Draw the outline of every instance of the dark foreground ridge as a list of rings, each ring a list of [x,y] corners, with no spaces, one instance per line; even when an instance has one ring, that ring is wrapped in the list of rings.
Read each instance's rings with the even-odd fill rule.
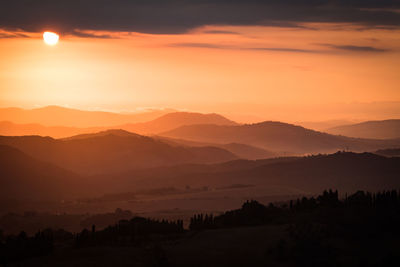
[[[262,266],[267,263],[276,266],[398,266],[400,247],[398,243],[400,235],[400,194],[397,190],[374,193],[359,191],[340,200],[337,191],[329,190],[318,196],[293,200],[289,202],[263,205],[254,200],[245,202],[240,209],[232,210],[219,215],[199,214],[192,217],[188,229],[184,229],[182,221],[153,220],[140,217],[120,221],[116,224],[97,231],[94,224],[90,230],[85,229],[79,233],[72,233],[62,230],[45,229],[30,237],[23,231],[18,235],[0,236],[0,263],[6,266],[68,266],[67,258],[74,257],[85,265],[88,249],[92,255],[92,262],[98,266],[107,266],[107,258],[101,253],[106,249],[112,259],[114,253],[123,253],[126,249],[135,254],[135,259],[119,258],[113,266],[127,266],[127,264],[137,264],[141,266],[188,266],[187,258],[192,254],[201,253],[201,260],[192,266],[240,266],[241,260],[247,261],[253,266]],[[223,240],[223,234],[238,238],[228,240],[232,244],[222,246],[226,250],[221,255],[210,253],[214,246]],[[241,238],[252,237],[253,233],[269,237],[260,242],[255,239],[248,243],[242,243]],[[239,253],[241,249],[245,251],[249,250],[248,254]],[[207,242],[205,248],[201,242]],[[262,251],[262,258],[257,251]]]

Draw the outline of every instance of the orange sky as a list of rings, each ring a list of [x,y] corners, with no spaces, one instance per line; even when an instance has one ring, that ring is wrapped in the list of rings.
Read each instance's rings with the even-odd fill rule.
[[[46,46],[38,34],[30,38],[0,38],[0,107],[13,106],[28,108],[49,105],[60,105],[83,109],[99,109],[117,111],[133,111],[141,107],[165,107],[204,112],[217,112],[230,115],[240,120],[275,119],[290,121],[346,118],[361,119],[377,119],[400,116],[400,31],[395,29],[362,29],[349,25],[308,24],[303,28],[261,27],[203,27],[186,34],[172,35],[158,35],[127,33],[89,32],[100,36],[107,35],[114,38],[79,38],[71,36],[62,36],[57,46]],[[371,102],[392,102],[380,104],[384,107],[390,106],[389,110],[376,108],[366,112],[358,111],[350,112],[352,103],[364,108]]]

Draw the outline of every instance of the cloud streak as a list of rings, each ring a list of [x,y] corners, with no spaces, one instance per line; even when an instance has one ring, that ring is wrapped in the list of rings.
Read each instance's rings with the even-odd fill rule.
[[[326,54],[339,51],[362,52],[366,52],[377,53],[386,52],[390,51],[390,50],[368,46],[342,45],[326,44],[315,44],[326,47],[331,48],[331,50],[314,49],[310,49],[287,47],[245,47],[225,45],[221,44],[205,43],[183,43],[178,43],[170,44],[169,47],[176,47],[197,48],[220,49],[234,49],[239,50],[262,51],[277,52],[300,53],[313,53]]]
[[[0,39],[18,38],[29,38],[29,36],[25,34],[21,33],[14,33],[4,32],[0,32]]]
[[[76,29],[88,30],[138,32],[146,33],[177,34],[187,32],[195,28],[207,25],[260,25],[290,27],[296,27],[300,24],[308,22],[347,23],[359,24],[368,27],[376,27],[381,26],[396,27],[400,26],[400,2],[396,0],[291,0],[193,0],[189,1],[177,0],[112,0],[55,0],[14,0],[3,2],[0,11],[0,28],[9,29],[19,29],[30,32],[39,32],[45,30],[56,30],[61,33],[73,34]]]
[[[305,49],[294,48],[280,47],[241,47],[225,45],[220,44],[204,43],[175,43],[168,46],[173,47],[180,47],[199,48],[220,49],[235,49],[240,50],[261,51],[280,52],[301,53],[326,53],[326,51],[319,50]]]
[[[259,48],[247,48],[248,50],[263,51],[282,52],[288,52],[305,53],[322,53],[323,51],[318,50],[306,49],[290,48],[272,47],[261,47]]]
[[[386,49],[378,48],[370,46],[365,46],[347,45],[343,45],[325,44],[320,44],[323,46],[329,47],[335,49],[344,51],[357,52],[374,52],[376,53],[387,52],[390,50]]]
[[[205,31],[202,33],[211,34],[225,34],[238,35],[241,33],[232,31],[216,30],[207,30],[209,31]]]

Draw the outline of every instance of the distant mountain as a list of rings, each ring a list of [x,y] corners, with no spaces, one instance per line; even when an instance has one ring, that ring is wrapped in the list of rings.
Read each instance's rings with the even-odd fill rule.
[[[301,121],[296,123],[296,125],[299,125],[305,128],[311,129],[313,130],[320,131],[324,132],[326,129],[331,128],[338,126],[356,123],[358,121],[342,120],[328,120],[324,121]]]
[[[97,132],[103,129],[99,127],[85,128],[72,127],[58,126],[44,126],[40,124],[17,124],[7,121],[0,121],[0,135],[14,136],[31,135],[50,136],[54,138],[61,138],[65,137],[72,136],[84,133]]]
[[[250,145],[237,143],[228,143],[230,144],[225,144],[218,146],[220,147],[231,152],[239,157],[243,159],[247,159],[251,160],[262,159],[271,158],[276,156],[278,155],[274,152],[270,151]]]
[[[369,153],[338,152],[333,154],[303,157],[280,158],[254,161],[238,160],[219,164],[205,165],[187,165],[156,168],[157,169],[140,170],[124,173],[114,177],[112,181],[118,181],[118,184],[110,185],[111,189],[114,185],[114,190],[127,190],[135,188],[163,187],[183,187],[187,186],[196,187],[206,186],[216,188],[234,184],[251,184],[258,188],[279,188],[279,194],[285,195],[291,192],[302,192],[306,194],[313,194],[329,188],[337,189],[341,192],[353,192],[357,190],[363,190],[376,191],[400,187],[400,180],[398,175],[400,171],[400,158],[395,157],[389,158]]]
[[[220,115],[214,113],[210,114],[206,114],[186,112],[175,112],[166,114],[158,118],[148,122],[132,124],[121,125],[120,128],[128,131],[137,133],[142,134],[157,134],[161,132],[168,131],[184,125],[206,124],[223,125],[238,125],[237,123],[226,118]]]
[[[277,151],[283,153],[305,154],[308,153],[329,153],[340,150],[365,151],[370,151],[386,147],[391,147],[400,143],[400,140],[375,140],[359,139],[333,135],[303,128],[299,126],[278,122],[269,121],[261,123],[233,126],[199,125],[183,126],[173,130],[159,134],[168,137],[203,142],[226,144],[227,143],[240,143],[259,147],[271,151]]]
[[[90,139],[100,137],[112,136],[121,137],[131,137],[136,138],[151,139],[148,137],[142,136],[138,134],[130,132],[120,129],[110,129],[112,130],[107,130],[94,133],[86,133],[78,135],[77,135],[59,139],[65,141],[81,140],[88,139]]]
[[[142,122],[151,120],[170,112],[175,111],[170,109],[160,110],[151,110],[138,113],[117,113],[98,111],[88,111],[66,108],[58,106],[48,106],[42,108],[32,109],[10,108],[0,108],[0,118],[4,121],[10,121],[19,124],[32,124],[30,123],[40,124],[46,126],[63,126],[85,128],[89,127],[108,126],[112,126],[135,122]]]
[[[352,124],[339,126],[327,129],[326,132],[333,134],[341,135],[345,136],[361,138],[382,139],[393,139],[400,138],[400,119],[391,119],[393,120],[372,121],[368,121],[356,124]]]
[[[155,139],[131,133],[121,130],[110,130],[94,134],[81,135],[65,139],[58,140],[49,137],[31,136],[12,137],[6,136],[0,136],[0,144],[7,145],[17,148],[29,155],[35,158],[55,164],[69,170],[82,174],[93,174],[119,172],[137,168],[145,168],[158,166],[179,164],[186,163],[213,163],[227,161],[237,158],[234,154],[220,148],[212,147],[191,147],[173,146]]]
[[[174,112],[165,114],[165,111],[157,111],[138,114],[122,114],[102,112],[95,112],[74,110],[57,107],[47,107],[45,108],[32,110],[10,109],[0,109],[0,117],[3,119],[7,118],[11,121],[0,121],[0,135],[18,136],[27,135],[33,135],[50,136],[54,138],[62,138],[87,133],[93,133],[110,129],[120,129],[141,134],[155,134],[173,129],[184,125],[203,124],[228,125],[236,125],[238,124],[218,114],[207,114],[183,112]],[[142,122],[146,118],[150,118],[150,121]],[[138,123],[126,123],[126,122],[142,121]],[[157,114],[162,116],[158,117]]]
[[[12,147],[0,145],[0,161],[1,165],[0,172],[0,201],[7,199],[12,199],[20,201],[27,200],[59,200],[67,198],[71,198],[79,196],[80,189],[83,183],[82,179],[77,175],[52,164],[39,161]],[[85,187],[86,192],[91,190]]]
[[[159,136],[155,136],[152,138],[156,138],[173,145],[180,145],[196,147],[207,146],[219,147],[231,152],[240,158],[253,160],[258,159],[264,159],[273,157],[277,156],[277,153],[270,151],[257,147],[245,144],[235,143],[224,144],[208,143],[201,142],[191,141],[180,139],[171,138]]]

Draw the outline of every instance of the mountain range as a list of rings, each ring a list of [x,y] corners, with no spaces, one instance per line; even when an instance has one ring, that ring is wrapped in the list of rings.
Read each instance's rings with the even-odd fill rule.
[[[331,153],[340,150],[363,151],[372,151],[378,149],[396,146],[400,144],[400,139],[394,140],[380,140],[353,138],[328,134],[304,128],[300,126],[279,122],[269,121],[261,123],[231,126],[227,125],[190,125],[182,126],[173,130],[162,133],[160,135],[173,138],[212,143],[241,143],[258,147],[271,151],[279,152],[281,154],[298,154],[321,153]]]
[[[108,131],[91,134],[80,135],[64,139],[54,139],[50,137],[32,136],[20,136],[16,137],[4,136],[0,136],[0,144],[14,147],[33,157],[43,161],[49,162],[80,174],[93,174],[117,172],[137,168],[143,168],[167,165],[173,165],[185,163],[211,163],[227,161],[237,158],[234,154],[226,150],[215,147],[193,147],[173,146],[153,138],[139,135],[121,130],[108,130]]]
[[[278,158],[261,160],[236,160],[213,164],[182,164],[171,166],[163,166],[144,169],[137,169],[111,174],[100,174],[91,177],[78,175],[50,163],[34,158],[19,150],[10,146],[0,145],[0,156],[3,166],[0,171],[2,198],[11,197],[19,199],[49,199],[69,197],[82,195],[84,191],[88,194],[109,192],[118,192],[144,188],[201,186],[214,187],[221,187],[233,184],[250,184],[257,186],[280,188],[282,194],[295,191],[312,194],[328,188],[336,188],[343,192],[349,192],[359,189],[375,191],[399,187],[400,157],[385,157],[369,153],[359,153],[343,152],[326,155],[299,157]],[[53,150],[52,157],[57,156],[56,150]],[[100,162],[97,167],[101,168],[104,162]],[[46,158],[54,162],[58,160]],[[87,156],[82,154],[83,159]],[[76,139],[80,141],[87,139]],[[50,138],[47,142],[52,142]]]
[[[153,110],[146,110],[142,112],[128,113],[117,113],[101,111],[91,111],[81,110],[56,106],[48,106],[44,107],[31,109],[25,109],[12,107],[10,108],[0,108],[0,118],[4,121],[10,121],[17,124],[40,124],[46,126],[60,126],[85,128],[90,127],[109,126],[113,126],[135,122],[142,122],[149,121],[168,113],[176,111],[171,109]]]
[[[8,199],[31,200],[58,200],[97,194],[135,191],[139,189],[180,187],[184,192],[188,188],[208,188],[220,197],[218,190],[242,190],[243,196],[249,192],[284,194],[312,194],[328,188],[334,188],[346,192],[362,189],[373,191],[400,187],[398,176],[400,172],[398,126],[400,120],[369,122],[343,127],[334,127],[337,131],[348,130],[347,135],[370,137],[376,138],[358,138],[321,132],[282,122],[268,121],[252,124],[239,124],[220,115],[182,112],[154,111],[141,114],[123,114],[81,111],[56,107],[47,107],[33,110],[0,109],[4,119],[13,118],[13,122],[0,122],[0,156],[0,200]]]
[[[86,133],[92,133],[114,129],[120,129],[141,134],[151,135],[170,130],[184,125],[203,124],[228,125],[237,125],[237,123],[217,114],[206,114],[187,112],[173,112],[167,113],[145,122],[117,124],[120,122],[133,121],[140,119],[142,120],[146,117],[151,117],[161,112],[161,111],[142,113],[144,114],[134,114],[128,115],[112,113],[104,113],[106,117],[102,117],[103,113],[74,110],[56,107],[45,108],[27,111],[18,109],[9,109],[20,115],[4,115],[8,109],[4,109],[0,109],[1,118],[9,119],[13,118],[13,121],[0,121],[0,134],[10,136],[33,135],[49,136],[55,138],[63,138]],[[50,118],[46,119],[47,113],[56,114],[57,119]],[[30,123],[14,123],[27,120]],[[31,122],[41,121],[43,124]],[[44,117],[44,121],[39,119]],[[89,127],[84,125],[91,125]]]
[[[157,138],[172,145],[195,147],[200,147],[209,146],[218,147],[229,151],[236,155],[240,158],[253,160],[258,159],[262,159],[274,157],[278,155],[277,153],[263,149],[262,148],[240,143],[229,143],[225,144],[211,143],[199,142],[180,139],[171,138],[163,136],[153,136],[153,138]]]
[[[119,126],[119,128],[132,132],[143,134],[156,134],[167,131],[186,125],[208,124],[217,125],[237,125],[239,124],[226,118],[218,114],[213,113],[209,114],[194,113],[188,112],[172,112],[174,113],[169,113],[162,116],[153,120],[147,122],[132,124],[127,124]]]
[[[114,180],[119,182],[116,184],[108,185],[107,188],[118,190],[130,190],[130,184],[134,184],[134,188],[150,188],[156,185],[160,187],[186,187],[184,186],[218,188],[230,185],[241,184],[250,184],[256,187],[263,187],[267,191],[271,188],[278,188],[281,195],[289,194],[293,192],[300,192],[304,194],[313,194],[329,188],[336,189],[344,193],[359,190],[366,190],[375,191],[393,188],[399,188],[400,182],[398,175],[400,171],[400,157],[393,157],[389,158],[371,153],[338,152],[333,154],[299,157],[277,158],[253,161],[247,160],[237,160],[224,163],[207,165],[191,164],[132,171],[114,176]],[[98,179],[105,181],[104,177]]]

